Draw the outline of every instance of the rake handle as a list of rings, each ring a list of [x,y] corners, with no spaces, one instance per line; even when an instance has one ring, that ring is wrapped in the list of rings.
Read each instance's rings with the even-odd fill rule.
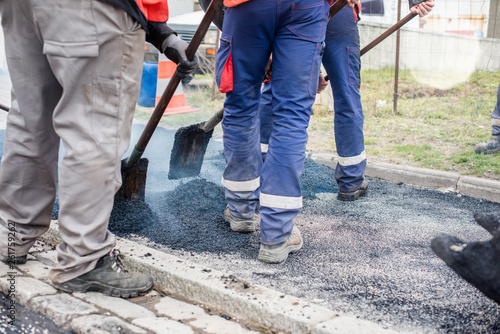
[[[363,56],[365,54],[388,37],[407,23],[416,16],[418,15],[416,14],[410,13],[405,17],[392,26],[378,37],[366,46],[360,51],[360,56]],[[327,81],[329,80],[328,75],[323,78]]]
[[[416,16],[418,15],[416,14],[411,13],[399,21],[382,34],[373,41],[363,48],[360,52],[360,56],[362,56],[367,52],[384,40],[407,23]]]
[[[152,114],[147,124],[140,137],[131,154],[127,159],[125,163],[127,168],[134,165],[139,161],[160,121],[167,106],[175,92],[181,80],[177,69],[176,69]],[[208,29],[217,11],[217,5],[223,0],[212,0],[200,24],[186,50],[186,55],[188,59],[192,60]]]

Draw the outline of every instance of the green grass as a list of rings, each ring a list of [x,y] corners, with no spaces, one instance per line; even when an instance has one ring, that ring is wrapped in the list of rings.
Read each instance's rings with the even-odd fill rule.
[[[500,77],[500,72],[477,72],[472,74],[467,82],[458,84],[449,89],[442,90],[421,84],[415,80],[410,72],[400,71],[399,92],[397,111],[393,111],[394,73],[392,69],[385,68],[381,70],[372,70],[362,71],[361,94],[365,117],[364,131],[365,135],[365,146],[369,162],[381,161],[456,172],[466,175],[471,175],[500,180],[500,154],[492,155],[476,155],[473,150],[475,145],[490,138],[491,134],[490,115],[496,103],[496,93]],[[312,116],[309,134],[311,139],[308,148],[313,151],[335,153],[334,143],[324,144],[332,138],[328,132],[332,128],[333,112],[319,112]],[[380,103],[376,100],[385,101],[385,106]]]

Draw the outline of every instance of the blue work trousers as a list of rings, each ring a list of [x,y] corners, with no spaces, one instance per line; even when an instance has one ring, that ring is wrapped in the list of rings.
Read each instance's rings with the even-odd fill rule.
[[[322,61],[330,81],[334,99],[334,109],[335,113],[334,124],[335,140],[339,163],[336,168],[335,176],[341,192],[351,192],[359,189],[364,179],[364,173],[366,166],[366,156],[364,148],[363,122],[364,118],[359,90],[360,84],[360,66],[359,33],[353,9],[346,6],[335,16],[328,23],[326,34],[326,47]]]
[[[492,127],[492,135],[500,135],[500,84],[499,84],[497,92],[497,100],[495,108],[492,113],[491,115]]]
[[[226,164],[222,181],[226,189],[225,195],[231,213],[238,218],[248,218],[254,215],[256,204],[260,200],[261,226],[261,242],[269,245],[281,243],[288,238],[293,227],[293,219],[302,207],[300,180],[304,162],[308,123],[317,88],[319,69],[329,6],[326,0],[252,0],[226,10],[221,38],[221,45],[216,58],[216,79],[222,92],[228,93],[224,104],[223,135]],[[260,145],[260,124],[258,110],[266,65],[272,52],[273,56],[272,131],[269,142],[269,149],[264,165],[262,161]]]

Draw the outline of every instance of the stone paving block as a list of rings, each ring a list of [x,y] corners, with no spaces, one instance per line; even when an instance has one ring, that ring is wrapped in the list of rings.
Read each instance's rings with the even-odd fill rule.
[[[242,334],[257,333],[244,328],[242,326],[235,322],[224,319],[219,316],[210,316],[198,319],[189,323],[191,326],[202,330],[203,332],[211,334]]]
[[[10,266],[2,262],[0,262],[0,277],[2,277],[7,276],[8,272],[11,272]]]
[[[142,327],[151,331],[158,334],[191,334],[195,332],[188,326],[176,321],[161,317],[157,317],[155,318],[146,318],[136,319],[131,322],[135,325]]]
[[[48,265],[54,266],[58,261],[57,258],[57,252],[54,250],[50,251],[48,251],[36,252],[32,253],[39,261]]]
[[[22,305],[26,305],[31,299],[38,296],[51,295],[55,294],[57,290],[51,286],[36,279],[28,277],[23,277],[17,276],[12,282],[6,278],[0,280],[0,288],[2,292],[7,296],[8,292],[10,288],[15,295],[16,302]]]
[[[374,334],[393,334],[400,333],[371,322],[355,318],[343,316],[340,316],[335,318],[317,325],[311,330],[311,334],[329,334],[333,333],[338,334],[367,333]]]
[[[31,254],[28,254],[27,257],[27,261],[37,261],[36,257]]]
[[[115,297],[107,296],[101,293],[91,292],[86,293],[74,293],[73,296],[82,299],[91,304],[93,304],[103,309],[110,311],[114,313],[118,316],[127,320],[139,318],[155,317],[154,313],[143,307],[130,302],[124,299]]]
[[[26,263],[20,266],[19,265],[19,269],[28,275],[40,280],[43,280],[48,279],[48,273],[51,267],[38,261],[27,261]]]
[[[143,329],[133,325],[128,324],[119,318],[99,315],[88,315],[73,319],[70,326],[72,331],[81,334],[107,334],[111,333],[128,334],[146,334],[147,332]]]
[[[33,298],[30,303],[31,308],[34,312],[39,313],[48,317],[58,326],[63,326],[74,318],[84,315],[88,315],[92,313],[97,313],[98,309],[91,305],[64,293],[48,296],[44,296]]]
[[[167,316],[175,320],[181,320],[196,319],[208,315],[203,308],[184,302],[168,297],[163,297],[155,306],[158,315]]]

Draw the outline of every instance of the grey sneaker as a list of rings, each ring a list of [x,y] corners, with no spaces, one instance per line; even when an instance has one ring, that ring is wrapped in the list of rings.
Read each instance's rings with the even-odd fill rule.
[[[124,269],[120,259],[122,256],[116,249],[109,254],[99,259],[94,269],[87,273],[63,283],[53,283],[57,288],[67,293],[78,292],[90,292],[88,291],[100,292],[106,295],[125,298],[135,297],[148,293],[153,287],[153,280],[151,276],[146,274],[133,273],[129,273]]]
[[[260,215],[255,214],[253,218],[238,218],[233,216],[230,212],[228,206],[224,212],[224,221],[230,223],[231,231],[246,233],[255,232],[256,228],[255,227],[256,222],[258,224],[260,220]]]
[[[2,256],[2,258],[1,260],[3,263],[17,265],[21,264],[25,264],[27,260],[27,255],[23,255],[25,256]]]
[[[352,192],[342,192],[339,190],[338,194],[337,199],[343,201],[353,201],[357,199],[361,196],[364,196],[367,192],[368,188],[368,184],[366,180],[364,180],[361,185],[360,188]]]
[[[276,245],[269,245],[261,244],[258,259],[263,262],[272,263],[280,263],[285,261],[290,253],[294,253],[301,249],[303,245],[303,241],[299,230],[297,227],[293,227],[292,233],[288,239],[281,243]]]
[[[479,154],[492,154],[496,153],[500,151],[500,135],[493,135],[488,141],[480,143],[475,146],[475,152]]]

